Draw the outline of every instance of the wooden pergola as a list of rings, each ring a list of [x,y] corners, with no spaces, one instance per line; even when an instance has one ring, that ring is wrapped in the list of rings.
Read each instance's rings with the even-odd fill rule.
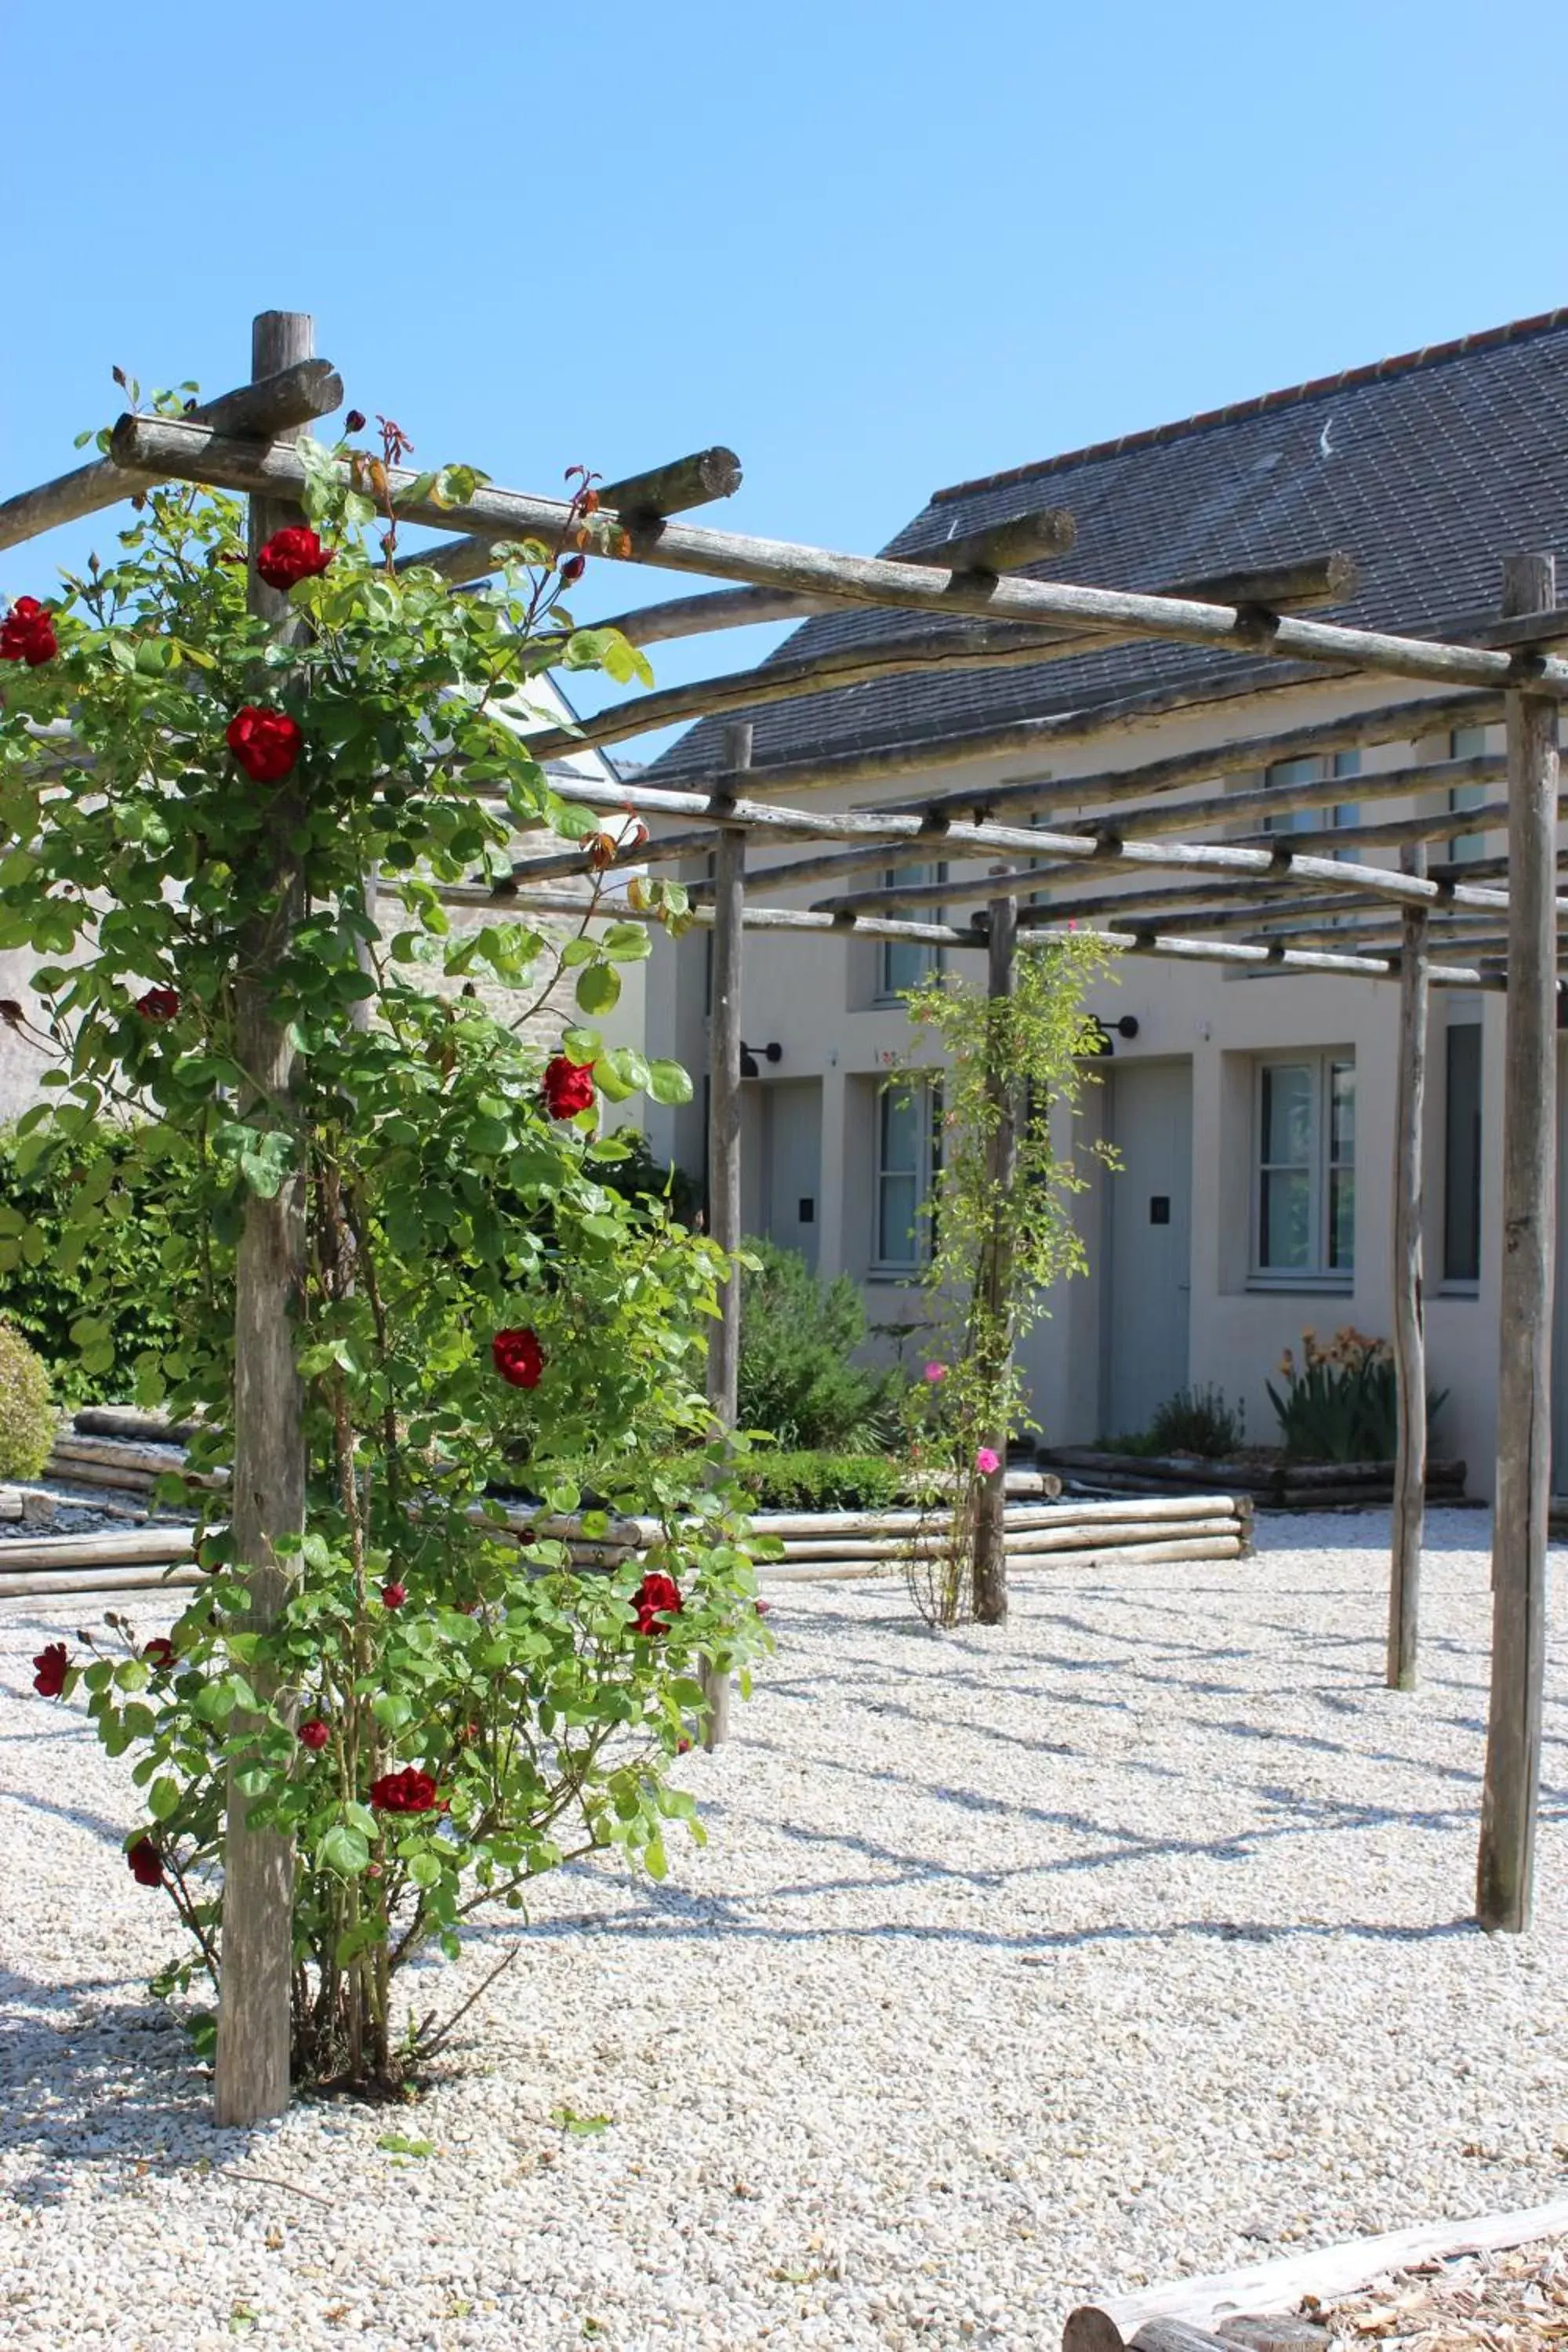
[[[1017,568],[1069,554],[1072,518],[1049,509],[893,562],[742,536],[679,519],[738,487],[739,463],[719,449],[604,488],[591,532],[599,556],[731,584],[614,616],[637,644],[860,606],[905,611],[928,625],[865,645],[631,698],[577,727],[540,730],[530,746],[544,761],[700,716],[727,717],[721,767],[689,788],[569,781],[572,801],[658,824],[592,874],[583,845],[517,859],[508,881],[450,890],[454,902],[580,916],[597,908],[615,867],[712,857],[711,877],[693,886],[694,919],[714,931],[710,1079],[710,1230],[727,1248],[740,1243],[741,983],[748,931],[908,940],[986,957],[988,990],[1006,993],[1016,956],[1071,927],[1121,953],[1226,967],[1373,979],[1400,992],[1394,1321],[1401,1402],[1386,1672],[1395,1688],[1415,1685],[1426,1431],[1420,1205],[1428,992],[1436,985],[1506,994],[1503,1255],[1490,1701],[1476,1909],[1484,1927],[1519,1931],[1530,1920],[1542,1731],[1555,1167],[1558,888],[1558,706],[1568,695],[1568,661],[1549,649],[1568,635],[1550,555],[1501,551],[1501,607],[1451,642],[1348,627],[1310,616],[1353,586],[1354,564],[1332,551],[1278,567],[1132,593],[1023,577]],[[1243,656],[1252,667],[1236,697],[1207,684],[890,749],[753,766],[751,712],[775,701],[942,669],[1031,666],[1146,640]],[[252,383],[181,419],[128,414],[114,429],[110,457],[0,505],[0,548],[110,505],[161,479],[195,481],[249,495],[254,537],[293,509],[306,480],[293,436],[342,402],[342,384],[313,351],[309,319],[267,312],[256,321]],[[303,1447],[291,1393],[274,1204],[251,1201],[237,1276],[237,1461],[269,1475],[236,1478],[236,1523],[259,1622],[281,1608],[287,1584],[271,1548],[302,1516]],[[277,2111],[279,1858],[244,1828],[242,1801],[232,1822],[224,1973],[239,1991],[219,2060],[218,2112],[227,2121]],[[1141,761],[1138,749],[1171,711],[1209,703],[1238,717],[1268,698],[1252,673],[1265,663],[1289,684],[1310,676],[1407,681],[1422,692],[1273,736],[1233,728],[1219,747]],[[459,509],[405,496],[415,476],[391,471],[400,520],[449,534],[435,549],[403,558],[468,583],[496,569],[498,545],[529,539],[559,549],[575,520],[565,503],[485,484]],[[1178,799],[1235,772],[1368,745],[1411,745],[1409,762],[1367,774]],[[942,785],[959,761],[1103,746],[1105,767],[1054,782]],[[913,848],[976,863],[975,882],[892,886],[863,878]],[[1413,748],[1438,730],[1503,720],[1507,759],[1422,760]],[[731,1282],[710,1353],[709,1397],[733,1422],[740,1301]],[[1507,826],[1507,858],[1427,872],[1428,844]],[[265,1007],[263,973],[252,984],[250,1051],[277,1076],[285,1046]],[[819,799],[900,780],[909,796],[864,811],[824,807]],[[1441,791],[1440,814],[1379,823],[1377,803]],[[984,1517],[978,1530],[982,1585],[1005,1599]],[[1271,821],[1321,808],[1331,817],[1321,831],[1269,833]],[[1448,807],[1452,785],[1494,787],[1482,807]],[[748,844],[800,852],[748,870]],[[1352,837],[1331,826],[1332,809],[1371,813]],[[1343,852],[1396,848],[1398,870]],[[711,1737],[722,1737],[725,1691],[714,1682]],[[771,903],[808,885],[821,892],[810,906]],[[953,922],[940,911],[966,899],[983,911]],[[240,1496],[262,1497],[242,1528]],[[891,913],[926,899],[931,917]]]

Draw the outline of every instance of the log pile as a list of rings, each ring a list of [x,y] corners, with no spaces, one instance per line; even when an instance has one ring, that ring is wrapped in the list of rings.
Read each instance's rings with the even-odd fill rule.
[[[1392,1461],[1373,1463],[1299,1462],[1254,1457],[1206,1462],[1192,1455],[1141,1456],[1087,1447],[1059,1447],[1042,1452],[1041,1459],[1083,1486],[1128,1496],[1172,1495],[1201,1489],[1248,1496],[1259,1509],[1315,1510],[1335,1506],[1385,1507],[1393,1500],[1395,1465]],[[1428,1461],[1426,1477],[1426,1499],[1436,1507],[1465,1502],[1466,1465],[1461,1461]]]

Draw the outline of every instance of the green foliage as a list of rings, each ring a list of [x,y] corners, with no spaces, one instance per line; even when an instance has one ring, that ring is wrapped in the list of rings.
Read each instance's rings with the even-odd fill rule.
[[[1152,1454],[1187,1453],[1209,1459],[1220,1459],[1236,1453],[1245,1440],[1245,1415],[1242,1406],[1229,1406],[1222,1391],[1213,1385],[1199,1388],[1184,1388],[1162,1403],[1152,1417],[1146,1436],[1146,1451]]]
[[[25,1338],[7,1322],[0,1321],[0,1479],[34,1480],[41,1471],[50,1451],[57,1422],[47,1368]]]
[[[910,1020],[943,1055],[939,1071],[912,1055],[902,1083],[941,1080],[942,1158],[927,1208],[933,1236],[923,1279],[936,1338],[931,1375],[908,1390],[906,1408],[915,1469],[952,1472],[945,1541],[923,1547],[908,1570],[911,1594],[930,1622],[949,1626],[973,1609],[974,1529],[987,1481],[1004,1476],[1009,1439],[1026,1426],[1016,1342],[1044,1314],[1054,1286],[1084,1269],[1087,1258],[1073,1217],[1074,1198],[1089,1185],[1074,1151],[1059,1150],[1051,1129],[1054,1113],[1076,1108],[1100,1039],[1097,1024],[1083,1010],[1083,992],[1106,961],[1103,949],[1088,938],[1064,934],[1032,940],[1016,953],[1013,994],[997,1000],[942,971],[906,995]],[[991,1165],[994,1138],[1010,1111],[1018,1140],[1011,1179],[1001,1182]]]
[[[867,1319],[858,1290],[847,1276],[821,1285],[802,1255],[769,1241],[750,1240],[743,1246],[738,1420],[740,1427],[767,1433],[787,1449],[833,1448],[849,1451],[887,1439],[894,1422],[894,1402],[902,1384],[898,1373],[870,1370],[850,1360],[867,1337]]]
[[[1397,1375],[1389,1344],[1345,1327],[1324,1347],[1310,1329],[1304,1332],[1301,1365],[1287,1349],[1279,1369],[1286,1383],[1284,1393],[1266,1382],[1279,1424],[1284,1452],[1294,1459],[1349,1462],[1380,1462],[1394,1459],[1397,1444]],[[1427,1396],[1428,1426],[1436,1421],[1447,1391]]]
[[[521,547],[496,588],[458,595],[429,569],[393,570],[396,517],[366,463],[303,442],[309,516],[334,559],[292,588],[282,631],[248,611],[243,520],[235,500],[195,489],[153,488],[112,563],[68,578],[55,619],[59,657],[6,678],[0,749],[0,950],[29,950],[47,1102],[18,1122],[9,1168],[39,1199],[0,1223],[16,1272],[57,1250],[91,1287],[68,1328],[87,1375],[121,1378],[133,1318],[135,1393],[199,1423],[192,1469],[233,1472],[237,1253],[292,1223],[304,1250],[286,1301],[302,1393],[308,1476],[303,1527],[271,1537],[292,1588],[279,1618],[257,1627],[221,1483],[211,1484],[198,1555],[209,1573],[173,1630],[173,1655],[143,1650],[122,1618],[69,1671],[110,1754],[130,1756],[146,1812],[127,1836],[138,1873],[163,1884],[192,1938],[163,1988],[220,1980],[226,1786],[294,1845],[293,2065],[301,2079],[395,2083],[444,2037],[432,2020],[394,2035],[392,1979],[420,1953],[456,1954],[464,1921],[574,1855],[612,1852],[661,1878],[668,1823],[699,1824],[664,1769],[703,1704],[700,1673],[763,1650],[742,1500],[709,1443],[702,1363],[726,1260],[648,1191],[629,1140],[545,1110],[539,1051],[473,998],[431,986],[478,976],[537,1007],[567,972],[584,1013],[608,1005],[647,930],[622,923],[555,947],[523,921],[501,919],[454,940],[437,886],[509,874],[518,832],[582,835],[520,731],[531,681],[563,659],[642,676],[647,665],[614,631],[574,632],[553,555]],[[607,1574],[574,1570],[559,1520],[579,1511],[591,1475],[608,1506],[658,1523],[647,1558]],[[689,1081],[578,1028],[562,1041],[608,1097],[681,1097]],[[225,735],[244,708],[293,721],[299,754],[287,774],[243,773]],[[489,1486],[504,1451],[543,1507],[537,1526],[510,1528]],[[118,1221],[142,1233],[118,1255],[101,1230]],[[104,1117],[125,1121],[125,1146],[102,1147]],[[461,468],[446,471],[430,495],[462,496]],[[280,1084],[269,1038],[292,1058]]]
[[[183,1256],[163,1203],[182,1187],[185,1156],[180,1138],[160,1129],[149,1132],[101,1119],[81,1134],[68,1150],[43,1161],[23,1150],[15,1129],[0,1132],[0,1312],[40,1350],[59,1402],[68,1407],[124,1398],[134,1386],[134,1360],[153,1347],[173,1345],[178,1320],[168,1289]],[[85,1352],[79,1334],[89,1323],[99,1327]]]
[[[897,1458],[889,1455],[805,1450],[780,1452],[760,1451],[744,1457],[737,1471],[738,1479],[755,1507],[763,1510],[882,1509],[901,1499],[909,1483]]]

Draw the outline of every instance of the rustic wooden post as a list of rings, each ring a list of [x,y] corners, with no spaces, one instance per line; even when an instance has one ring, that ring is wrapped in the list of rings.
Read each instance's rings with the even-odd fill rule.
[[[1541,1752],[1551,1433],[1551,1369],[1556,1124],[1555,837],[1558,778],[1556,702],[1519,688],[1508,694],[1509,811],[1508,992],[1505,1044],[1500,1368],[1492,1567],[1493,1623],[1490,1697],[1477,1887],[1478,1919],[1488,1929],[1523,1930],[1530,1923]],[[1554,558],[1522,554],[1504,564],[1504,612],[1510,615],[1549,609],[1555,602]]]
[[[1402,917],[1399,1049],[1394,1160],[1394,1279],[1393,1320],[1397,1419],[1386,1679],[1389,1688],[1413,1690],[1417,1679],[1420,1580],[1427,1444],[1424,1307],[1423,1181],[1425,1097],[1429,1002],[1427,916],[1423,908],[1408,908]],[[1425,846],[1406,847],[1400,861],[1406,871],[1425,873]]]
[[[988,1052],[986,1095],[994,1115],[986,1148],[988,1182],[993,1203],[992,1223],[977,1287],[982,1323],[980,1339],[994,1382],[1005,1380],[1012,1360],[1010,1223],[1003,1210],[1014,1181],[1017,1151],[1018,1089],[1006,1071],[996,1066],[994,1052]],[[978,1622],[1003,1624],[1007,1616],[1005,1508],[1008,1431],[1003,1420],[986,1433],[984,1443],[998,1455],[999,1467],[981,1480],[976,1492],[973,1571],[973,1607]],[[988,929],[988,1033],[997,1007],[1009,1002],[1015,991],[1017,899],[1005,896],[990,902]]]
[[[236,1563],[248,1589],[247,1628],[267,1629],[280,1617],[298,1567],[275,1547],[304,1531],[305,1471],[301,1386],[295,1366],[294,1311],[305,1275],[303,1178],[297,1169],[270,1201],[248,1194],[237,1258],[235,1308],[235,1448],[232,1518]],[[292,1848],[285,1834],[247,1826],[248,1805],[230,1769],[227,1798],[219,2010],[216,2067],[216,2111],[219,2125],[246,2126],[284,2113],[289,2092]],[[297,858],[288,844],[297,807],[286,790],[268,799],[268,821],[255,855],[268,861],[271,907],[245,928],[236,991],[238,1056],[253,1092],[287,1115],[293,1060],[288,1028],[270,1003],[271,981],[305,906]],[[301,313],[265,312],[253,324],[252,373],[258,378],[312,356],[312,320]],[[248,525],[251,551],[297,513],[291,507],[253,497]],[[288,602],[260,582],[252,565],[247,586],[251,608],[283,629],[289,618]]]
[[[709,1223],[713,1240],[731,1253],[741,1242],[741,1067],[746,835],[738,826],[720,826],[716,840],[710,1004]],[[737,1419],[741,1314],[740,1279],[732,1275],[720,1292],[721,1316],[710,1338],[706,1392],[717,1422],[730,1431]],[[729,1737],[731,1686],[729,1674],[705,1665],[701,1677],[707,1704],[703,1744],[710,1750]],[[752,763],[752,723],[736,721],[724,729],[724,765],[731,778]]]

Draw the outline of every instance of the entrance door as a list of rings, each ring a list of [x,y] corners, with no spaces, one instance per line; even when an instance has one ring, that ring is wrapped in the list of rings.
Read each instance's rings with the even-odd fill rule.
[[[1159,1405],[1187,1383],[1189,1375],[1190,1205],[1192,1159],[1192,1074],[1190,1062],[1123,1063],[1107,1073],[1107,1132],[1120,1157],[1120,1170],[1107,1176],[1108,1211],[1103,1229],[1106,1255],[1102,1389],[1104,1433],[1116,1436],[1144,1430]]]
[[[769,1239],[802,1254],[814,1271],[817,1265],[820,1213],[822,1099],[820,1080],[769,1082],[759,1090],[765,1106],[766,1141],[764,1158],[763,1228]]]

